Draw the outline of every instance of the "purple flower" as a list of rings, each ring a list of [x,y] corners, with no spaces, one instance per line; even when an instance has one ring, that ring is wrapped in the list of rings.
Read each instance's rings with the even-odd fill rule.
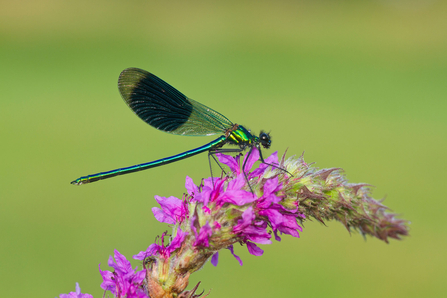
[[[195,197],[193,201],[197,198],[199,202],[203,203],[207,207],[211,203],[215,204],[217,208],[219,208],[226,203],[229,203],[234,205],[241,206],[252,202],[256,200],[256,197],[252,195],[250,191],[244,190],[243,188],[246,184],[245,178],[242,174],[236,178],[231,180],[225,185],[228,179],[227,178],[223,179],[217,178],[212,179],[210,178],[204,179],[204,185],[199,195]],[[212,181],[212,180],[214,180],[214,185]]]
[[[249,191],[242,189],[246,185],[246,180],[244,175],[239,175],[234,179],[229,182],[225,192],[219,194],[215,199],[217,205],[220,206],[224,205],[225,203],[229,203],[237,206],[241,206],[252,202],[258,199]]]
[[[109,256],[108,265],[114,269],[114,272],[107,271],[103,271],[99,268],[100,273],[103,277],[103,281],[101,285],[102,289],[110,291],[117,297],[125,297],[129,298],[138,297],[138,298],[147,297],[141,285],[145,277],[146,270],[136,271],[138,268],[132,269],[130,262],[121,254],[115,249],[115,262],[112,256]]]
[[[190,196],[194,196],[199,194],[199,189],[194,183],[192,179],[188,176],[186,176],[185,188],[186,188],[188,193]]]
[[[234,251],[233,245],[230,245],[226,248],[229,249],[231,253],[238,261],[241,267],[243,264],[243,263],[240,257],[235,254]]]
[[[158,196],[155,196],[156,201],[159,203],[162,209],[155,207],[152,208],[155,217],[158,221],[170,224],[174,224],[177,222],[182,222],[188,214],[188,210],[185,202],[175,197],[171,196],[167,198]]]
[[[283,197],[277,195],[284,188],[277,175],[260,181],[258,190],[255,194],[247,184],[247,179],[255,179],[262,176],[270,166],[262,162],[253,172],[250,172],[255,162],[259,160],[260,155],[258,148],[253,148],[250,154],[241,160],[240,156],[234,157],[217,153],[218,160],[229,167],[233,174],[229,177],[204,179],[201,186],[196,186],[190,177],[186,177],[185,185],[190,199],[183,201],[173,197],[165,198],[155,197],[163,209],[153,208],[154,214],[159,221],[171,224],[181,224],[188,214],[184,203],[194,204],[202,210],[189,218],[189,228],[195,235],[192,245],[196,247],[210,247],[209,239],[215,233],[220,233],[222,227],[218,219],[223,217],[213,217],[224,212],[232,212],[231,208],[241,213],[241,217],[231,216],[232,225],[222,233],[229,232],[238,236],[233,240],[245,243],[250,253],[259,256],[264,252],[254,243],[263,244],[271,244],[271,235],[267,229],[270,227],[275,235],[275,239],[280,240],[278,233],[285,233],[299,238],[298,230],[302,230],[295,220],[299,217],[297,201],[288,202],[287,208],[293,206],[293,210],[286,208],[282,204]],[[145,255],[154,255],[163,251],[162,247],[154,244],[146,250]],[[266,163],[278,165],[277,151],[265,160]],[[215,254],[211,263],[217,264],[219,254]],[[199,222],[207,222],[201,228]],[[140,254],[138,258],[144,258]],[[231,246],[230,251],[234,252]],[[224,211],[219,211],[225,207]]]
[[[240,190],[245,184],[246,179],[244,173],[245,172],[250,179],[264,175],[270,164],[278,165],[277,151],[265,160],[266,163],[261,163],[260,166],[250,173],[249,172],[254,163],[259,159],[259,151],[254,147],[247,159],[243,173],[240,169],[239,159],[222,155],[218,155],[220,161],[230,167],[233,173],[237,176],[228,183],[228,187],[224,194],[219,195],[223,202],[241,206],[250,203],[254,201],[253,209],[250,207],[244,211],[242,217],[233,228],[233,233],[237,234],[246,243],[250,253],[254,255],[261,255],[263,251],[252,242],[264,244],[270,244],[271,235],[267,232],[267,227],[270,226],[277,240],[281,240],[277,232],[289,234],[295,237],[300,237],[298,232],[303,230],[296,222],[297,218],[304,219],[304,215],[298,213],[298,201],[288,202],[287,208],[281,205],[283,198],[277,195],[283,188],[278,176],[267,179],[262,184],[262,195],[258,198],[253,196],[249,196],[245,193],[241,193]],[[254,200],[246,199],[248,198],[254,198]]]
[[[197,247],[199,246],[208,247],[209,247],[209,239],[212,234],[212,229],[208,223],[208,221],[205,225],[200,228],[200,231],[198,235],[197,236],[197,232],[195,230],[196,236],[196,241],[192,244]]]
[[[239,160],[239,156],[235,158],[229,155],[219,153],[215,155],[217,156],[219,161],[224,164],[228,166],[232,172],[238,175],[241,173],[240,169]]]
[[[298,217],[303,217],[298,211],[298,206],[292,210],[287,209],[280,204],[281,200],[282,199],[274,194],[282,189],[282,185],[278,183],[278,177],[274,178],[269,180],[264,185],[264,193],[256,203],[256,209],[259,215],[267,218],[274,232],[279,231],[283,233],[289,234],[295,237],[299,237],[297,230],[302,231],[302,228],[297,224],[296,219]],[[275,232],[275,238],[280,239]]]
[[[252,177],[257,177],[262,175],[269,166],[269,164],[278,165],[278,160],[277,151],[276,151],[269,156],[269,157],[264,160],[265,162],[266,163],[261,163],[258,168],[255,169],[251,174]]]
[[[168,259],[175,250],[181,247],[187,235],[187,232],[184,232],[178,227],[176,235],[168,246],[164,247],[164,237],[167,235],[164,232],[161,237],[161,246],[155,243],[150,245],[146,251],[143,251],[132,257],[137,260],[141,260],[141,261],[150,256],[157,256],[166,259]]]
[[[214,253],[211,259],[211,263],[213,266],[217,266],[218,262],[219,252],[215,252],[217,253]]]
[[[227,248],[236,259],[242,267],[243,263],[240,257],[235,254],[234,251],[233,245],[229,245]],[[219,252],[215,252],[217,253],[214,253],[211,259],[211,262],[213,266],[217,266],[218,262]]]
[[[250,240],[257,243],[266,244],[271,244],[270,240],[271,236],[267,231],[265,225],[261,222],[255,222],[256,217],[252,207],[250,207],[245,211],[244,211],[242,215],[242,219],[238,220],[238,224],[233,227],[233,233],[238,235],[245,240]]]
[[[204,184],[201,191],[200,195],[196,197],[193,201],[199,201],[197,202],[203,203],[204,206],[208,206],[209,202],[214,202],[218,199],[220,194],[225,191],[224,190],[224,184],[227,179],[213,178],[208,178],[203,180]]]
[[[219,222],[217,221],[215,221],[214,224],[213,228],[215,231],[219,231],[221,228],[221,226]]]
[[[262,255],[264,251],[255,244],[251,242],[247,242],[247,246],[249,253],[256,256],[260,256]]]
[[[257,148],[253,147],[253,148],[250,155],[246,154],[242,162],[245,166],[243,172],[241,171],[241,167],[239,163],[239,156],[235,157],[235,158],[231,156],[222,154],[216,154],[220,162],[226,165],[230,168],[232,172],[238,176],[240,175],[244,176],[244,172],[249,173],[252,167],[256,161],[258,161],[260,156]]]
[[[76,292],[71,292],[68,294],[60,294],[59,298],[93,298],[93,296],[89,294],[83,294],[81,293],[81,289],[78,282],[77,284],[76,282]]]

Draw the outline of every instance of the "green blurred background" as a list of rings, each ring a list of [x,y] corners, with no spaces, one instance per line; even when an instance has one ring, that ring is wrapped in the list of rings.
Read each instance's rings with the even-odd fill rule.
[[[235,247],[245,263],[242,268],[228,252],[222,252],[218,268],[209,264],[191,277],[191,285],[202,280],[201,289],[212,289],[211,297],[276,297],[445,297],[447,269],[446,203],[445,192],[447,161],[447,1],[224,1],[39,1],[0,1],[0,127],[1,139],[0,198],[1,246],[0,286],[2,297],[54,297],[74,290],[77,281],[83,291],[102,298],[98,263],[106,270],[108,257],[116,248],[129,258],[151,244],[167,227],[153,219],[154,195],[182,197],[186,174],[198,182],[200,178],[209,176],[207,157],[202,155],[160,168],[77,187],[68,183],[79,176],[149,161],[197,147],[214,139],[173,136],[156,130],[145,124],[126,107],[117,90],[118,74],[127,67],[139,67],[155,73],[187,95],[213,108],[256,132],[264,128],[273,135],[273,146],[265,155],[288,148],[288,155],[305,153],[305,159],[319,167],[343,167],[350,182],[365,182],[376,186],[373,195],[378,199],[386,197],[385,204],[411,222],[410,237],[387,244],[372,238],[365,240],[358,234],[350,235],[340,223],[332,222],[326,227],[316,222],[307,222],[301,238],[284,237],[282,242],[267,246],[263,257],[250,256],[243,247]]]

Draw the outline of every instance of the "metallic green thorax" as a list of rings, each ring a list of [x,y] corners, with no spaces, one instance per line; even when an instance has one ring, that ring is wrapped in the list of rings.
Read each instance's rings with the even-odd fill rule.
[[[257,142],[257,137],[255,137],[246,129],[243,126],[239,125],[234,125],[235,129],[230,131],[226,139],[226,143],[232,144],[235,145],[239,145],[240,147],[244,147],[248,145],[252,145],[255,142]]]

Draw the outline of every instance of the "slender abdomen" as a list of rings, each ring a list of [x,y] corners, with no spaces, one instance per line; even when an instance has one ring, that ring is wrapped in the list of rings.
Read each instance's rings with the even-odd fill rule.
[[[198,154],[223,145],[226,139],[225,136],[222,136],[217,139],[209,143],[197,148],[172,156],[153,161],[132,166],[99,173],[81,177],[71,182],[71,184],[78,185],[85,184],[109,178],[121,175],[140,171],[160,166],[184,159]]]

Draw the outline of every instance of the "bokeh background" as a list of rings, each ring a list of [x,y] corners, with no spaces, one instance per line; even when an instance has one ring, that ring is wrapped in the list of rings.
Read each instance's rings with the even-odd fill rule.
[[[250,256],[244,247],[235,247],[245,264],[241,268],[229,252],[222,254],[217,268],[208,264],[191,278],[191,285],[202,280],[201,289],[212,289],[211,297],[282,297],[294,295],[304,297],[441,297],[447,292],[446,178],[447,162],[447,2],[420,0],[330,1],[62,1],[0,1],[0,150],[1,156],[0,179],[0,287],[2,297],[54,297],[74,290],[77,281],[83,291],[102,298],[98,265],[107,270],[107,260],[115,248],[129,258],[151,244],[167,227],[153,219],[154,195],[182,197],[186,174],[196,181],[209,176],[207,156],[201,155],[160,168],[77,187],[68,183],[80,176],[149,161],[197,147],[214,139],[174,136],[158,131],[145,124],[126,107],[117,90],[118,74],[127,67],[139,67],[155,73],[187,95],[209,106],[258,133],[262,129],[272,132],[273,146],[266,154],[276,151],[300,155],[304,150],[306,162],[315,162],[317,167],[343,167],[350,182],[366,182],[375,186],[373,195],[411,223],[411,235],[402,241],[392,241],[388,245],[378,240],[348,233],[340,223],[330,222],[326,227],[316,222],[307,222],[301,238],[284,237],[282,242],[267,246],[263,257]]]

